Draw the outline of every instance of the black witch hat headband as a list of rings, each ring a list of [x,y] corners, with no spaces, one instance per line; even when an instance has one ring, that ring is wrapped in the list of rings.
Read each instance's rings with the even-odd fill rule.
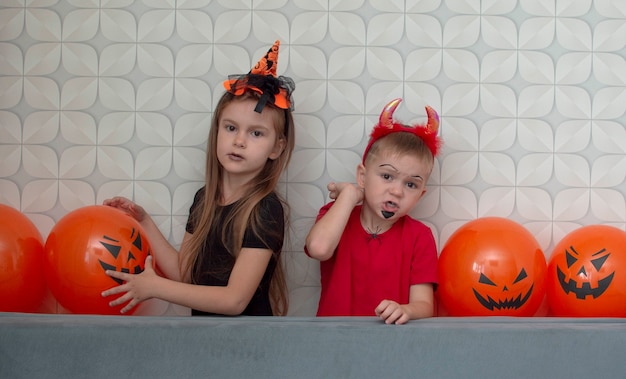
[[[229,78],[223,84],[227,91],[237,96],[244,94],[247,91],[252,91],[261,95],[261,96],[254,111],[261,113],[263,109],[268,102],[273,103],[276,107],[286,110],[293,110],[293,103],[291,97],[292,92],[295,88],[295,84],[291,78],[283,76],[276,77],[280,41],[278,39],[262,59],[252,68],[248,74],[242,75],[229,75]]]

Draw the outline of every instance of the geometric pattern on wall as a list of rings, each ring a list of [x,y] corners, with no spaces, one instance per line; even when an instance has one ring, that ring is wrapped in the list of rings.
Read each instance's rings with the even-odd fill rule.
[[[318,264],[303,255],[303,240],[321,205],[328,200],[326,186],[329,181],[352,181],[371,128],[384,104],[397,96],[405,99],[394,115],[406,122],[425,121],[424,105],[432,105],[440,115],[444,149],[436,163],[427,191],[413,215],[431,226],[440,248],[460,225],[477,217],[500,216],[516,220],[535,235],[547,255],[565,234],[582,225],[603,224],[626,228],[626,3],[621,0],[340,0],[211,0],[175,1],[4,0],[0,6],[0,202],[22,210],[37,226],[45,238],[55,222],[70,211],[119,194],[143,204],[175,247],[180,244],[193,193],[201,186],[206,139],[212,111],[227,75],[247,72],[274,40],[281,39],[279,73],[295,79],[296,150],[280,189],[291,204],[292,222],[286,260],[289,277],[292,315],[314,315],[319,288]],[[177,314],[176,307],[158,304],[143,312],[149,314]]]

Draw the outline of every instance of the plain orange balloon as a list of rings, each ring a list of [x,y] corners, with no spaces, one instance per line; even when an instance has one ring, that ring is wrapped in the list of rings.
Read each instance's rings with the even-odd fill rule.
[[[576,229],[565,236],[555,247],[549,261],[547,277],[547,294],[548,304],[552,315],[570,317],[626,317],[626,232],[614,227],[603,225],[590,225]]]
[[[45,281],[43,267],[43,239],[35,225],[21,212],[9,206],[0,204],[0,311],[7,312],[35,312],[41,304],[45,295]]]
[[[437,294],[445,310],[452,316],[534,316],[545,297],[545,284],[546,260],[543,252],[533,235],[521,225],[509,219],[496,217],[486,217],[467,222],[452,234],[441,251],[439,262],[439,283]]]
[[[50,232],[45,245],[45,269],[48,285],[59,304],[71,312],[81,314],[120,314],[121,305],[113,308],[108,305],[111,299],[102,297],[100,292],[123,283],[105,274],[105,269],[135,274],[142,272],[146,258],[150,253],[150,246],[141,227],[137,221],[116,208],[100,205],[81,207],[69,213],[59,220]]]

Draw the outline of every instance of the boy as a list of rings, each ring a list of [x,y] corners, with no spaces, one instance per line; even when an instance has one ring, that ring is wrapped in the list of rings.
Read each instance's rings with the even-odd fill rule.
[[[373,131],[356,174],[357,184],[341,183],[329,183],[328,188],[332,201],[321,208],[315,224],[306,238],[305,253],[320,261],[321,293],[317,316],[363,316],[376,315],[388,324],[403,324],[410,320],[434,316],[434,287],[437,283],[437,252],[431,229],[407,215],[426,191],[425,187],[433,166],[440,144],[437,134],[439,123],[438,116],[432,108],[427,107],[428,125],[407,126],[394,121],[392,115],[402,99],[395,99],[385,107]]]

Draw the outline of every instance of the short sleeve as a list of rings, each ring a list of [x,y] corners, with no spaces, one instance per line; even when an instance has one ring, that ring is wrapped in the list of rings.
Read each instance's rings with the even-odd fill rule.
[[[284,238],[284,211],[281,202],[276,195],[273,193],[261,200],[258,206],[260,207],[260,214],[259,231],[258,235],[254,233],[251,227],[247,228],[245,233],[242,247],[253,248],[266,248],[276,252],[281,251]]]
[[[316,222],[320,220],[328,211],[332,206],[334,203],[334,201],[332,201],[326,204],[320,209],[316,218]],[[304,247],[304,251],[306,255],[310,257],[306,244]]]

